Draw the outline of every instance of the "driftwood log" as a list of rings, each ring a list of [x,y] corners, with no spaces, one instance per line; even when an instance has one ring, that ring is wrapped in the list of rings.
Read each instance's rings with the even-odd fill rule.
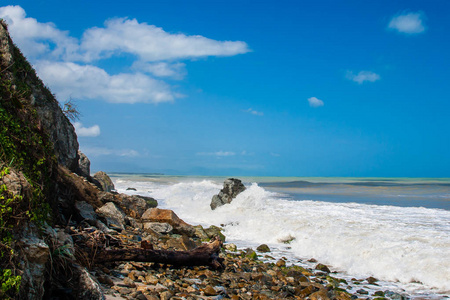
[[[224,269],[223,259],[219,257],[220,250],[223,242],[219,239],[216,239],[208,244],[204,244],[190,251],[180,251],[156,250],[143,248],[113,249],[105,249],[98,252],[93,260],[97,263],[116,261],[126,261],[147,262],[151,262],[172,265],[176,267],[185,266],[208,266],[215,269]]]

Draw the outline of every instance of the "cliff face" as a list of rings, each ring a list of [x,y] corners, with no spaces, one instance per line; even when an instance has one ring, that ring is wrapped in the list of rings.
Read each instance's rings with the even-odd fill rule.
[[[43,128],[49,136],[50,141],[53,145],[58,162],[72,171],[77,171],[78,165],[78,143],[74,128],[59,106],[58,102],[55,98],[38,77],[32,68],[17,48],[12,42],[9,36],[6,26],[2,23],[0,26],[0,50],[2,79],[9,82],[11,91],[16,92],[21,102],[26,102],[32,105],[35,109],[38,115]]]
[[[69,218],[72,214],[73,200],[66,185],[58,183],[62,166],[74,171],[78,170],[78,144],[74,128],[62,111],[57,101],[37,76],[35,72],[9,37],[6,24],[0,21],[0,298],[41,299],[44,294],[44,284],[48,278],[48,266],[50,259],[51,247],[47,237],[55,242],[56,231],[46,224],[61,223],[67,219],[64,215],[64,209]]]

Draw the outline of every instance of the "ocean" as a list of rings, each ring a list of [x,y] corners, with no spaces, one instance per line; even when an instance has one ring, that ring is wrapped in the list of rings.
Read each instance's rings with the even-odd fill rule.
[[[110,174],[118,192],[150,196],[158,200],[159,207],[173,209],[177,215],[190,224],[207,226],[214,225],[223,227],[228,242],[243,247],[255,248],[262,243],[268,244],[274,257],[286,257],[289,262],[310,267],[315,265],[307,261],[312,258],[329,266],[336,276],[351,282],[352,278],[363,279],[371,276],[379,279],[378,287],[366,286],[369,290],[387,290],[402,294],[414,299],[442,299],[450,296],[450,179],[390,178],[332,178],[278,177],[240,177],[247,189],[229,204],[212,211],[210,207],[211,198],[221,190],[225,177],[203,177],[138,174]]]

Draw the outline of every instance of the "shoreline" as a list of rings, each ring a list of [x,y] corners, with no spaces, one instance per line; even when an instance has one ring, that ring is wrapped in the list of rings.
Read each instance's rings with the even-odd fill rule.
[[[341,300],[364,299],[416,299],[403,294],[384,289],[376,278],[370,277],[363,279],[354,278],[347,280],[340,278],[325,265],[313,260],[308,261],[316,266],[312,268],[304,267],[290,261],[286,258],[275,258],[276,254],[267,248],[257,250],[249,249],[238,249],[236,245],[231,243],[225,243],[219,256],[224,259],[225,270],[214,270],[207,267],[183,267],[175,268],[157,263],[127,262],[116,262],[99,265],[93,270],[97,278],[101,282],[106,299],[282,299],[332,299]],[[143,234],[136,228],[129,227],[118,235],[127,236],[128,242],[127,247],[133,246],[138,247],[136,234]],[[169,234],[163,238],[165,244],[178,245],[175,241],[181,237],[176,234]],[[422,299],[440,299],[431,297]]]
[[[409,294],[412,299],[442,299],[449,296],[444,292],[440,292],[431,287],[427,288],[418,283],[399,283],[387,281],[380,281],[379,285],[387,287],[385,289],[405,294]],[[275,246],[272,250],[277,252],[277,254],[271,254],[275,257],[289,257],[288,263],[301,264],[299,265],[304,266],[305,261],[310,269],[312,266],[306,261],[315,256],[300,257],[303,259],[301,260],[297,257],[299,256],[288,249],[284,250],[282,249],[290,247],[290,245],[281,245]],[[186,217],[186,215],[180,212],[186,212],[186,209],[182,206],[189,207],[190,211],[194,210],[197,211],[197,209],[191,206],[191,202],[179,202],[182,208],[177,208],[177,201],[185,201],[181,199],[188,199],[190,194],[186,194],[183,192],[183,197],[178,200],[172,199],[170,203],[163,201],[160,203],[162,208],[167,208],[172,209],[176,212],[181,214],[181,216]],[[249,246],[256,248],[257,244],[265,241],[259,237],[259,242],[247,242],[241,239],[237,240],[234,238],[229,241],[234,242],[241,248],[245,248]],[[137,188],[137,191],[128,191],[132,194],[139,193],[153,196],[153,194],[147,192],[149,187],[145,185],[137,185],[132,186]],[[352,278],[352,274],[348,275],[345,271],[339,271],[332,276],[339,276],[344,278],[350,283],[352,283],[348,280]],[[126,181],[119,184],[118,188],[125,188],[120,192],[125,192],[126,186],[132,185],[130,178],[126,178]],[[193,223],[198,222],[197,218],[190,214],[186,221]],[[171,198],[177,195],[180,191],[177,189],[174,194],[167,194],[167,197]],[[200,224],[206,225],[211,223],[201,220]],[[179,188],[182,190],[191,186],[183,186]],[[371,272],[368,271],[366,276],[369,277]],[[225,225],[225,235],[228,228]],[[172,181],[167,187],[173,183]],[[166,199],[164,198],[157,198],[158,199]],[[184,179],[182,182],[186,183]],[[360,281],[365,279],[363,277]],[[117,177],[113,179],[118,179]]]

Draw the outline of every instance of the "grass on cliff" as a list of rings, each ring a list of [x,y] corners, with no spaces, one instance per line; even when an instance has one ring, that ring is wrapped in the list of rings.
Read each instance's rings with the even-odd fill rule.
[[[31,186],[31,195],[25,196],[14,196],[5,185],[0,185],[0,298],[16,297],[20,286],[20,276],[15,268],[15,253],[13,249],[13,242],[14,230],[29,222],[42,223],[49,220],[54,178],[57,164],[52,145],[42,127],[36,111],[29,101],[32,91],[29,82],[39,85],[45,97],[53,97],[49,90],[45,88],[33,69],[17,47],[12,44],[13,64],[7,66],[3,58],[0,63],[0,179],[7,175],[11,169],[23,174]],[[0,19],[0,26],[6,28],[6,24]]]

